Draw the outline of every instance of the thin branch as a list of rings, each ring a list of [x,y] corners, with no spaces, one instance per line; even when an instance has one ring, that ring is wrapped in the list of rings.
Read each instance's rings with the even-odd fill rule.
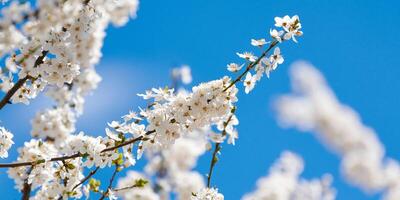
[[[138,186],[136,183],[135,185],[133,185],[125,187],[114,189],[112,190],[116,192],[130,189],[136,188],[140,188],[142,186]]]
[[[244,76],[248,72],[258,64],[259,64],[262,59],[267,55],[270,50],[278,44],[278,41],[273,41],[270,45],[261,55],[256,61],[252,62],[250,62],[246,68],[246,70],[241,74],[233,81],[223,90],[224,92],[226,91],[238,82],[241,81],[241,80]]]
[[[71,192],[72,192],[77,188],[84,183],[89,179],[98,171],[99,167],[96,167],[96,169],[90,172],[89,175],[84,178],[76,185],[72,188]]]
[[[9,90],[0,102],[0,110],[6,105],[10,102],[10,100],[17,91],[24,85],[27,80],[32,79],[32,77],[28,75],[23,78],[18,80],[16,84]],[[42,51],[42,55],[37,58],[34,64],[33,68],[35,68],[41,64],[43,63],[44,59],[48,52],[49,51]]]
[[[39,161],[22,162],[8,163],[0,164],[0,168],[20,167],[23,166],[32,166],[46,161],[44,160],[37,160]],[[139,136],[139,137],[128,140],[118,145],[104,149],[101,153],[112,151],[121,147],[134,143],[143,139],[144,139],[144,136]],[[54,161],[61,161],[75,158],[82,157],[83,155],[79,153],[77,153],[72,155],[66,156],[56,157],[49,160],[49,161],[53,162]],[[144,134],[146,135],[149,135],[155,132],[155,130],[151,130],[153,131],[148,131]]]
[[[102,152],[112,151],[121,147],[134,143],[143,139],[144,139],[144,136],[139,136],[139,137],[126,141],[120,144],[113,147],[110,147],[103,150]],[[152,131],[148,131],[144,134],[146,135],[149,135],[157,131],[153,130]]]
[[[211,179],[215,165],[218,161],[217,153],[218,154],[220,152],[221,148],[221,143],[216,142],[214,150],[212,156],[212,158],[210,164],[209,172],[207,176],[207,187],[210,187],[211,181]],[[224,122],[224,127],[222,133],[221,133],[224,138],[226,135],[226,128],[229,123],[232,119],[234,110],[233,109],[232,116],[231,114],[225,123]]]
[[[112,185],[116,175],[119,170],[119,166],[117,163],[115,166],[115,169],[110,179],[109,184],[106,191],[104,192],[103,193],[99,200],[104,200],[104,198],[108,195],[109,191],[110,190],[111,190]]]

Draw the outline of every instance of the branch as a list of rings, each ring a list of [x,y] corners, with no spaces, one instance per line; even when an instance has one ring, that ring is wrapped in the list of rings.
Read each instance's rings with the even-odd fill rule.
[[[96,169],[90,172],[89,175],[84,178],[76,185],[72,188],[71,192],[72,192],[78,187],[88,180],[89,179],[98,171],[99,167],[96,167]]]
[[[104,200],[104,198],[108,195],[109,191],[111,188],[116,175],[119,170],[119,166],[117,163],[115,166],[115,169],[110,179],[109,184],[106,191],[104,192],[103,193],[99,200]]]
[[[131,189],[135,188],[139,188],[142,186],[139,186],[135,184],[136,185],[133,185],[121,188],[115,189],[113,189],[113,191],[118,192],[119,191]]]
[[[218,161],[217,153],[221,150],[221,143],[216,143],[215,146],[212,156],[212,159],[211,159],[209,172],[207,178],[207,187],[209,188],[211,183],[211,179],[215,165]],[[226,128],[230,121],[231,121],[234,114],[232,113],[224,124],[224,127],[222,133],[221,133],[223,137],[226,136]],[[234,110],[233,111],[234,113]]]
[[[28,79],[30,79],[34,78],[29,75],[28,75],[23,78],[18,80],[16,84],[9,90],[0,102],[0,110],[6,105],[10,102],[10,100],[13,96],[25,83]],[[42,51],[42,55],[37,58],[34,64],[33,68],[35,68],[41,64],[43,63],[44,59],[48,52],[49,51]]]
[[[46,161],[44,160],[37,160],[39,161],[22,162],[8,163],[0,164],[0,168],[20,167],[23,166],[32,166]],[[116,146],[107,148],[101,151],[101,153],[112,151],[121,147],[134,143],[143,139],[144,139],[144,136],[139,136],[139,137],[128,140]],[[77,153],[72,155],[66,156],[56,157],[49,160],[50,162],[57,161],[61,161],[75,158],[82,157],[83,155],[79,153]],[[144,134],[146,135],[149,135],[155,132],[155,130],[151,130],[153,131],[148,131]]]
[[[248,72],[258,64],[259,64],[262,59],[263,58],[267,55],[270,50],[278,44],[278,41],[273,41],[270,45],[262,54],[256,61],[252,62],[250,62],[246,68],[246,70],[240,75],[223,90],[224,92],[226,91],[242,79],[244,75]]]

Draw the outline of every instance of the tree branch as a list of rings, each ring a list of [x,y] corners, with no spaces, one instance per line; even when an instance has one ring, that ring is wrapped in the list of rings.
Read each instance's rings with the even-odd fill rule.
[[[24,182],[23,188],[21,192],[22,192],[22,198],[20,199],[25,200],[29,200],[30,195],[31,191],[31,184],[28,183],[28,179],[30,174],[32,170],[32,168],[30,168],[27,174],[27,177],[25,181]]]
[[[22,162],[8,163],[0,164],[0,168],[20,167],[23,166],[31,166],[35,165],[39,163],[45,162],[45,160],[36,160],[38,161]],[[112,151],[121,147],[134,143],[143,139],[144,139],[144,136],[140,136],[126,141],[118,145],[104,149],[101,153]],[[61,161],[75,158],[82,157],[83,155],[79,153],[77,153],[72,155],[66,156],[56,157],[49,160],[50,162],[57,161]],[[146,135],[149,135],[155,132],[155,130],[151,130],[153,131],[148,131],[144,134]]]

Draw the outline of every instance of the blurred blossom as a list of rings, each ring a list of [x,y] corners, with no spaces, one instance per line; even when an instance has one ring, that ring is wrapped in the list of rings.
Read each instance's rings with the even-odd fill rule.
[[[336,191],[330,186],[332,181],[331,175],[325,175],[320,179],[314,179],[310,181],[302,179],[299,177],[305,166],[301,157],[289,151],[284,151],[278,160],[270,169],[268,176],[261,178],[257,181],[257,189],[251,193],[245,195],[241,200],[331,200],[335,199]]]
[[[279,122],[284,126],[297,128],[303,131],[312,131],[325,144],[338,154],[342,159],[341,166],[342,172],[350,183],[368,192],[380,191],[384,190],[385,194],[384,199],[394,200],[400,198],[400,167],[397,161],[385,157],[385,150],[383,146],[372,129],[362,124],[362,122],[358,114],[349,107],[340,103],[320,72],[308,63],[302,62],[298,62],[293,65],[291,72],[292,86],[293,90],[292,94],[284,95],[277,99],[275,106],[278,113]]]

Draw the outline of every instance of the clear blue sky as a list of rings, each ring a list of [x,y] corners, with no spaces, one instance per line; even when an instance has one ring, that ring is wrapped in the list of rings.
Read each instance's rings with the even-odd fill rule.
[[[300,38],[298,44],[283,45],[282,50],[286,62],[272,76],[269,80],[264,79],[250,95],[241,95],[238,103],[239,139],[236,146],[223,145],[221,161],[217,164],[213,183],[218,186],[228,200],[240,198],[243,194],[252,190],[258,177],[265,175],[270,165],[279,155],[282,150],[287,149],[302,154],[306,163],[304,178],[320,177],[323,173],[329,172],[334,175],[334,185],[338,191],[338,199],[379,199],[379,195],[367,195],[347,184],[341,176],[339,170],[339,161],[337,156],[328,151],[310,134],[303,134],[293,130],[283,130],[277,126],[271,104],[273,97],[289,91],[289,80],[287,71],[289,64],[298,59],[308,60],[315,65],[325,74],[333,89],[337,92],[339,99],[357,110],[361,115],[365,123],[376,130],[390,157],[400,160],[400,136],[396,127],[400,118],[399,92],[400,88],[400,62],[399,58],[400,42],[398,38],[400,15],[400,1],[346,0],[292,0],[280,1],[252,0],[152,1],[141,1],[138,18],[120,29],[110,28],[103,49],[104,56],[98,69],[103,78],[100,88],[87,101],[86,112],[80,119],[77,128],[93,135],[102,134],[106,123],[143,104],[135,94],[151,87],[169,85],[169,69],[175,65],[188,64],[193,68],[194,84],[215,79],[227,74],[225,64],[237,60],[235,52],[251,49],[249,42],[251,38],[257,38],[266,36],[275,16],[299,14],[303,25],[304,37]],[[51,106],[51,102],[43,98],[34,100],[31,107],[20,105],[9,106],[0,113],[1,123],[15,134],[16,147],[29,137],[30,121],[37,109]],[[0,170],[0,191],[3,199],[19,199],[11,181],[7,177],[4,170]],[[209,154],[201,158],[199,170],[205,174],[209,160]],[[5,161],[12,161],[16,156],[15,148]]]

